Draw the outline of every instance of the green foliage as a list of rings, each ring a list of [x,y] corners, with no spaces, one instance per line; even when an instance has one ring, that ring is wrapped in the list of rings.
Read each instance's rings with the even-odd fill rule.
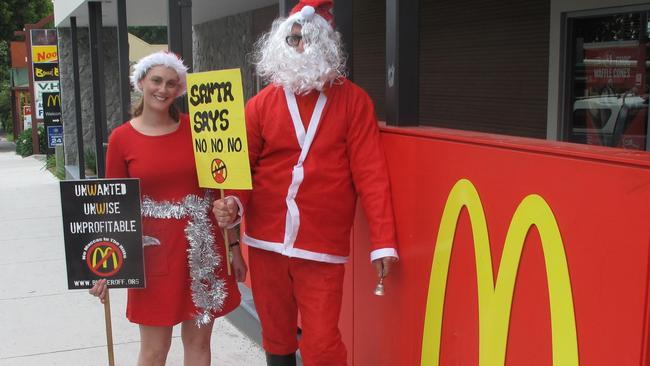
[[[11,108],[11,94],[9,85],[1,80],[0,81],[0,130],[1,130],[7,133],[13,133],[13,128]]]
[[[84,157],[86,169],[90,171],[93,175],[97,173],[96,162],[96,155],[94,150],[90,148],[87,148],[84,153]]]
[[[32,129],[28,128],[21,133],[18,137],[16,141],[16,153],[24,157],[28,156],[33,154],[32,139]],[[45,131],[43,126],[38,126],[39,145],[39,149],[41,153],[45,152],[47,149],[47,144]]]
[[[153,44],[168,44],[167,33],[167,28],[163,26],[133,26],[128,28],[129,33],[134,35],[148,43]]]
[[[60,163],[58,167],[57,164],[57,160],[55,155],[48,155],[46,158],[45,164],[45,168],[49,171],[56,177],[60,180],[64,180],[65,178],[65,172],[64,168]]]
[[[9,75],[8,48],[8,44],[5,42],[0,42],[0,129],[8,133],[13,132],[13,127],[11,109],[11,95]]]
[[[14,31],[20,31],[24,29],[25,24],[34,24],[46,16],[53,13],[53,4],[51,0],[0,0],[0,127],[6,132],[13,132],[11,112],[10,81],[10,68],[9,43],[14,37]]]
[[[51,0],[0,0],[0,40],[8,41],[14,38],[14,31],[23,29],[25,24],[32,24],[37,22],[46,16],[53,13],[53,4]]]

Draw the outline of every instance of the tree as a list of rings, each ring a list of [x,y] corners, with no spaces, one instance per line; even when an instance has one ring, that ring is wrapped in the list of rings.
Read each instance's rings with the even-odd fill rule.
[[[9,42],[14,36],[14,31],[23,29],[24,25],[38,22],[39,20],[53,12],[53,5],[51,0],[0,0],[0,41]]]
[[[134,35],[148,43],[153,44],[167,44],[167,28],[164,26],[131,26],[127,28],[129,32]]]
[[[9,86],[10,68],[9,42],[14,38],[14,31],[22,30],[25,24],[30,24],[38,22],[39,20],[53,12],[52,0],[0,0],[0,123],[4,129],[11,119],[11,102]]]

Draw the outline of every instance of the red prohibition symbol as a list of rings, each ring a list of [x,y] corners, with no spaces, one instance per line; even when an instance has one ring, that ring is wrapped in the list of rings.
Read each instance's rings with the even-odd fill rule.
[[[216,182],[220,184],[224,182],[226,180],[227,176],[227,170],[225,162],[219,159],[214,159],[212,162],[211,166],[211,170],[213,178]]]
[[[87,252],[86,261],[89,268],[93,273],[99,276],[106,277],[111,276],[116,273],[121,269],[123,262],[123,254],[116,244],[105,241],[100,241],[91,245]]]

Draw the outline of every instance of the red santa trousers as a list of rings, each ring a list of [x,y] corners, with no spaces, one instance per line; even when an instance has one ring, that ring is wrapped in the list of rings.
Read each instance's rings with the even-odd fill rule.
[[[257,312],[262,325],[263,348],[271,354],[283,355],[293,353],[299,348],[305,366],[347,366],[347,352],[342,340],[338,325],[342,299],[344,272],[344,265],[325,263],[298,258],[291,258],[270,251],[249,247],[249,262],[253,295]],[[298,311],[300,314],[302,331],[299,344],[297,337],[297,327]]]

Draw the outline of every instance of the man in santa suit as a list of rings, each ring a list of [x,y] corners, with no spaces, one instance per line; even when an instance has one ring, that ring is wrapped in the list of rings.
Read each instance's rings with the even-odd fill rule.
[[[392,204],[386,164],[372,101],[364,91],[345,77],[345,59],[340,34],[333,29],[332,0],[302,0],[292,10],[289,18],[276,20],[271,30],[256,43],[255,61],[258,75],[270,84],[249,101],[246,107],[247,136],[253,183],[253,191],[231,195],[214,203],[214,211],[221,227],[232,227],[243,216],[245,225],[242,241],[249,246],[249,263],[253,295],[262,328],[263,343],[269,365],[295,365],[295,352],[299,348],[305,365],[346,365],[346,352],[338,326],[343,290],[344,265],[350,253],[350,234],[358,196],[366,214],[370,228],[372,249],[370,257],[379,277],[385,277],[398,257]],[[301,320],[301,337],[296,336],[298,313]]]

